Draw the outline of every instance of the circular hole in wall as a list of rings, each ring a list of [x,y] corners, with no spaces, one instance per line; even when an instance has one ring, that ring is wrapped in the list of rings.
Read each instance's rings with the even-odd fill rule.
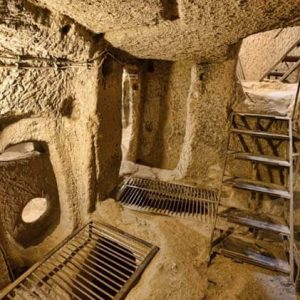
[[[24,223],[32,223],[37,221],[38,220],[46,213],[48,205],[47,200],[46,198],[33,198],[26,204],[22,211],[21,217]]]

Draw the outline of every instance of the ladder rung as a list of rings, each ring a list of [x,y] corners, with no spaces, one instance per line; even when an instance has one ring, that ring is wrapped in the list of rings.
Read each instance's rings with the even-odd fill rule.
[[[281,77],[286,73],[277,71],[273,71],[269,73],[268,76],[268,77],[272,76],[277,77]]]
[[[260,131],[245,130],[239,129],[231,129],[231,133],[232,132],[236,134],[245,134],[259,137],[264,138],[286,140],[290,139],[288,135],[279,134],[275,133],[271,133]]]
[[[290,55],[292,56],[287,56],[281,61],[284,62],[298,62],[300,60],[300,56],[294,56]]]
[[[299,47],[300,43],[299,41],[297,41],[291,45],[287,50],[283,56],[281,56],[279,60],[277,60],[275,64],[266,72],[260,80],[261,81],[263,81],[266,77],[270,77],[270,75],[275,68],[276,71],[276,68],[280,62],[281,63],[287,56],[289,56],[288,54],[292,52],[292,50],[296,48],[297,47]],[[285,75],[280,75],[283,77],[279,79],[282,80],[283,80],[287,77],[285,76],[289,76],[289,74],[292,74],[287,71],[287,72],[283,74]],[[297,62],[295,65],[296,65],[299,63]]]
[[[231,258],[236,259],[265,268],[284,273],[289,274],[291,270],[290,266],[288,262],[280,258],[276,257],[275,253],[271,253],[267,256],[267,252],[262,253],[261,248],[254,243],[247,242],[239,238],[229,236],[214,248],[214,252],[218,253]]]
[[[230,222],[250,227],[281,234],[288,236],[290,232],[289,228],[281,218],[276,218],[272,216],[266,214],[258,213],[251,211],[243,210],[232,207],[220,212],[218,216],[225,218]]]
[[[232,184],[233,187],[250,191],[268,194],[271,195],[276,196],[287,199],[290,199],[291,197],[290,193],[285,189],[282,186],[270,183],[240,178],[232,178],[224,180],[224,183],[228,183]]]
[[[284,167],[290,167],[290,165],[289,161],[286,160],[279,157],[263,155],[254,154],[242,152],[234,152],[236,153],[232,153],[233,157],[236,159],[253,161],[254,162],[262,163],[275,166]],[[228,154],[231,154],[229,151]]]
[[[234,115],[248,117],[258,118],[262,119],[266,119],[283,120],[288,121],[290,118],[286,116],[269,115],[256,114],[252,113],[248,113],[236,112],[238,113],[234,113]]]

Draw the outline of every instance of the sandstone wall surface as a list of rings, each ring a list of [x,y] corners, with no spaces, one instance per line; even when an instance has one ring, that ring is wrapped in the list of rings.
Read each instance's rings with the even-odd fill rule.
[[[10,1],[8,12],[18,25],[16,26],[11,22],[0,23],[0,48],[1,52],[0,87],[0,153],[10,146],[25,142],[38,142],[46,145],[49,160],[54,172],[48,172],[45,163],[37,162],[36,168],[33,162],[28,162],[28,167],[21,171],[17,168],[12,169],[8,180],[5,166],[0,167],[2,176],[5,183],[1,185],[0,205],[4,214],[1,218],[0,235],[5,237],[4,248],[14,260],[17,256],[19,261],[15,263],[21,266],[25,264],[24,258],[30,258],[29,265],[40,258],[76,228],[87,221],[97,201],[105,199],[115,187],[118,181],[118,172],[121,159],[120,141],[121,137],[121,83],[122,65],[101,55],[105,47],[104,41],[68,18],[34,6],[25,1]],[[42,170],[47,173],[46,180],[52,178],[57,184],[57,201],[62,213],[58,217],[59,226],[43,227],[43,239],[35,244],[25,243],[9,231],[20,218],[20,212],[28,199],[26,190],[42,192]],[[24,238],[31,236],[30,231],[23,228],[22,234]],[[57,215],[52,213],[50,217],[54,221]],[[10,202],[16,209],[10,209]],[[40,226],[37,222],[31,226]],[[22,188],[24,199],[19,200],[22,196]]]
[[[236,56],[221,63],[211,63],[200,64],[189,61],[181,61],[173,63],[154,62],[156,77],[145,77],[148,79],[143,111],[142,134],[140,138],[139,162],[156,168],[177,169],[182,180],[189,180],[200,183],[213,185],[218,181],[222,166],[222,161],[224,154],[224,146],[227,136],[227,124],[231,106],[236,91],[235,78]]]
[[[143,95],[143,119],[141,140],[139,161],[152,166],[169,169],[175,168],[178,162],[185,132],[186,112],[188,91],[190,83],[190,75],[191,61],[181,61],[172,63],[168,62],[160,62],[154,61],[154,73],[146,72],[144,78],[145,89]]]
[[[241,39],[253,33],[295,24],[300,12],[300,0],[288,1],[191,1],[187,0],[177,1],[78,1],[64,2],[53,0],[11,0],[0,23],[0,154],[10,146],[25,142],[38,142],[47,146],[48,175],[56,182],[58,203],[61,210],[58,226],[39,245],[25,245],[9,232],[26,201],[19,195],[13,208],[9,211],[8,199],[12,199],[14,194],[7,196],[5,184],[0,201],[0,207],[5,207],[0,233],[6,240],[5,247],[13,258],[12,247],[17,248],[17,256],[21,260],[33,252],[32,261],[39,258],[82,223],[87,221],[97,202],[109,196],[117,186],[121,155],[121,123],[122,75],[124,63],[106,53],[106,49],[119,48],[116,52],[129,59],[132,55],[143,60],[137,61],[142,74],[140,83],[141,115],[135,129],[140,135],[138,149],[134,149],[137,162],[157,167],[178,170],[178,180],[216,187],[220,177],[231,104],[236,88],[235,72],[238,49]],[[31,168],[37,162],[29,162],[21,176],[17,167],[7,182],[12,182],[15,175],[21,182],[17,184],[20,189],[30,186],[33,191],[43,184],[38,180],[27,183],[29,177],[39,178],[42,162]],[[7,177],[7,170],[3,167],[3,176]]]
[[[235,82],[236,57],[220,63],[204,64],[193,64],[191,71],[191,76],[189,94],[187,100],[187,115],[184,141],[179,162],[176,168],[180,171],[181,177],[198,183],[203,185],[216,187],[220,179],[225,150],[224,146],[227,138],[228,128],[228,119],[232,102],[236,87]]]
[[[289,27],[287,28],[274,30],[256,34],[250,36],[243,40],[243,41],[239,55],[240,61],[243,71],[246,80],[251,80],[256,81],[260,80],[265,73],[278,61],[293,44],[300,40],[300,27]]]

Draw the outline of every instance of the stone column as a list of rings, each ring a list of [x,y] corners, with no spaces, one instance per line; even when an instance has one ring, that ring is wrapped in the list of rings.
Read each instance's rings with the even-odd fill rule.
[[[187,101],[187,116],[185,136],[181,154],[177,168],[181,175],[182,179],[186,179],[196,181],[205,185],[215,185],[219,180],[219,176],[221,175],[222,161],[224,157],[224,144],[227,137],[228,119],[230,111],[231,103],[235,93],[236,79],[236,59],[230,59],[219,63],[193,64],[191,71],[191,81],[189,93]]]
[[[116,61],[108,57],[99,71],[98,86],[98,97],[96,118],[95,122],[93,148],[94,146],[95,159],[94,159],[96,174],[96,187],[98,200],[105,200],[111,193],[118,183],[120,166],[122,157],[121,150],[122,119],[121,115],[122,91],[122,77],[123,67]]]
[[[141,75],[137,67],[128,68],[129,95],[129,127],[130,125],[129,132],[129,136],[130,134],[128,149],[126,157],[122,159],[124,159],[135,162],[137,158],[138,145],[139,139],[140,128],[141,116]]]

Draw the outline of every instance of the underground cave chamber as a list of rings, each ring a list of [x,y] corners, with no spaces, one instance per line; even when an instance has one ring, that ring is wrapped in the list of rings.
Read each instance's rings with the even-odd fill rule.
[[[0,299],[257,299],[296,299],[299,288],[299,182],[298,178],[300,57],[299,1],[262,2],[258,1],[151,1],[72,1],[66,4],[56,0],[5,0],[0,3],[0,283]]]

